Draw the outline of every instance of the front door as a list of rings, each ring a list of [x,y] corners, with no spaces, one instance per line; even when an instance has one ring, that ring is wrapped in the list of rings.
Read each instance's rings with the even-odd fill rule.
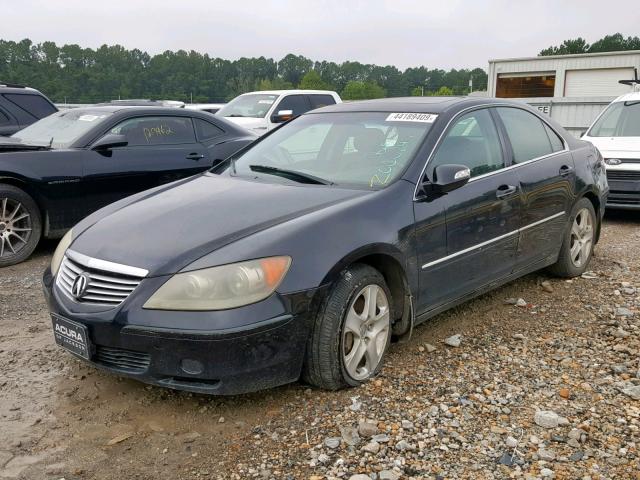
[[[459,298],[510,274],[514,268],[520,218],[521,191],[517,173],[506,167],[504,148],[491,113],[487,108],[472,111],[463,115],[454,121],[429,162],[426,173],[429,179],[434,180],[434,170],[438,165],[459,164],[467,166],[471,171],[471,179],[467,184],[432,201],[415,203],[415,208],[420,276],[420,292],[418,302],[418,313],[422,313]],[[436,224],[420,226],[422,220],[434,215],[434,211],[444,213],[446,252],[433,256],[434,233]],[[421,232],[431,236],[426,238]]]
[[[125,120],[107,132],[124,135],[129,142],[127,146],[113,148],[106,151],[89,151],[86,156],[83,183],[87,213],[132,194],[199,173],[210,167],[211,163],[207,149],[196,140],[192,121],[190,117],[174,116],[160,116],[156,117],[136,117]]]
[[[540,263],[549,263],[557,258],[574,197],[575,181],[574,161],[571,152],[565,148],[564,140],[543,121],[531,112],[515,107],[498,107],[496,111],[506,133],[507,141],[513,163],[519,165],[516,169],[522,187],[523,197],[523,211],[517,255],[517,270],[523,270]]]

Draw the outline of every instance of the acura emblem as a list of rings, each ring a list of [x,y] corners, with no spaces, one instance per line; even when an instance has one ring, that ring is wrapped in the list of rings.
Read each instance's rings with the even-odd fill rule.
[[[89,276],[85,273],[81,273],[83,274],[78,275],[74,281],[71,290],[72,295],[77,299],[79,299],[83,296],[87,289],[89,282]]]

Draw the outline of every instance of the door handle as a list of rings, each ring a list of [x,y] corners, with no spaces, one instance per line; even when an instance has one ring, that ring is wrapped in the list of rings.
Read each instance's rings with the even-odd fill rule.
[[[204,158],[204,156],[203,154],[193,153],[189,153],[185,158],[190,160],[194,160],[196,161]]]
[[[496,191],[496,197],[499,199],[504,199],[509,197],[513,195],[517,192],[517,186],[509,185],[501,185]]]
[[[559,170],[559,174],[564,177],[565,176],[567,176],[573,172],[573,167],[566,165],[562,165]]]

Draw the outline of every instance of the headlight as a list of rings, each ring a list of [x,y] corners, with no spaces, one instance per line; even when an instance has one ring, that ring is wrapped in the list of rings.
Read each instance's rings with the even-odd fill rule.
[[[59,243],[52,257],[51,264],[51,271],[53,276],[56,275],[66,251],[71,244],[73,235],[70,229],[63,237]]]
[[[157,290],[145,304],[143,308],[165,310],[193,310],[197,311],[231,309],[260,301],[271,295],[279,285],[287,272],[291,263],[291,258],[287,256],[272,257],[219,266],[195,271],[176,274]]]

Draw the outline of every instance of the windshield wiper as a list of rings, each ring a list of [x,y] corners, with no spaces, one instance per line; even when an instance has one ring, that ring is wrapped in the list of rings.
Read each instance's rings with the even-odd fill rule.
[[[309,174],[292,170],[283,169],[276,167],[264,165],[250,165],[250,169],[257,172],[271,174],[289,178],[300,183],[318,184],[325,185],[332,185],[335,183],[325,179]]]

